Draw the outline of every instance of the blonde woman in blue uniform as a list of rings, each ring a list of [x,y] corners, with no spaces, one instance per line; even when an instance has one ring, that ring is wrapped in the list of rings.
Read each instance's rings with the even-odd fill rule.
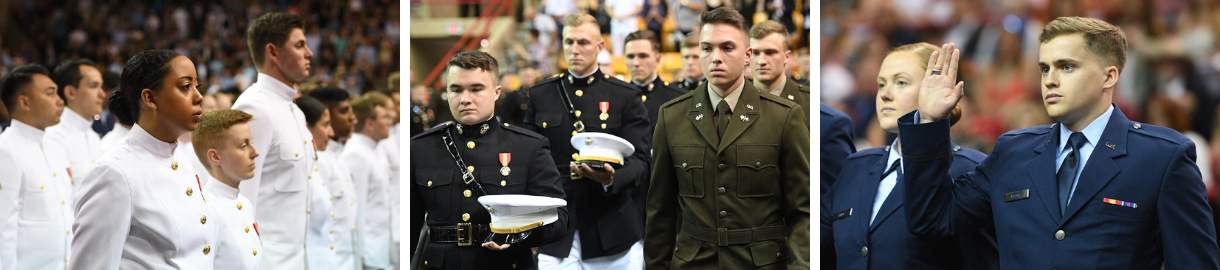
[[[969,259],[963,252],[965,246],[959,247],[959,239],[917,239],[908,232],[906,216],[903,207],[904,186],[902,164],[902,142],[895,140],[890,145],[863,150],[848,157],[831,189],[824,198],[821,221],[831,232],[823,232],[823,241],[832,241],[831,250],[823,250],[823,259],[834,258],[838,269],[983,269],[994,268],[994,242],[972,238],[961,243],[972,245]],[[928,58],[939,48],[929,43],[916,43],[896,47],[883,59],[877,78],[876,112],[880,127],[890,134],[896,134],[898,130],[897,118],[916,109],[919,91]],[[986,156],[980,151],[953,145],[953,159],[950,174],[960,175],[974,168]],[[961,118],[959,109],[953,120]]]
[[[71,252],[86,256],[72,256],[69,265],[69,269],[212,269],[218,232],[202,189],[202,180],[191,165],[174,157],[178,139],[195,129],[202,117],[202,97],[199,93],[195,65],[189,58],[170,50],[147,50],[133,56],[122,71],[120,90],[109,99],[109,107],[115,114],[130,114],[137,120],[125,140],[100,158],[95,169],[86,175],[77,196]]]

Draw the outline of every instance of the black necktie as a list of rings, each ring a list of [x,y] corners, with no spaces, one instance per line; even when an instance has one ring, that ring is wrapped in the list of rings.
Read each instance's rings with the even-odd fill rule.
[[[729,104],[724,100],[721,100],[718,104],[716,108],[716,120],[717,134],[722,137],[723,137],[726,129],[729,124],[729,120],[731,117],[731,113]]]
[[[896,181],[900,181],[902,177],[902,172],[900,169],[901,163],[901,159],[899,159],[892,164],[882,175],[880,180],[884,180],[890,173],[895,172],[897,173],[896,180]]]
[[[1071,147],[1071,151],[1064,160],[1056,174],[1058,189],[1058,198],[1061,214],[1064,214],[1070,197],[1073,185],[1076,180],[1077,172],[1080,164],[1080,155],[1079,153],[1081,148],[1087,140],[1081,132],[1075,132],[1070,135],[1068,142],[1068,147]]]

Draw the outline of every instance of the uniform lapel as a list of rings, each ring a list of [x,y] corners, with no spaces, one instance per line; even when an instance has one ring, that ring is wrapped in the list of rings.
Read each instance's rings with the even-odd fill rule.
[[[857,193],[861,195],[857,204],[859,212],[862,214],[859,219],[859,224],[858,228],[863,231],[858,235],[867,236],[870,231],[870,219],[872,216],[872,210],[875,198],[876,197],[881,179],[881,174],[884,170],[886,165],[885,162],[889,152],[887,147],[886,151],[880,155],[876,156],[872,162],[874,165],[870,167],[860,186],[861,190]]]
[[[693,105],[691,105],[687,118],[697,130],[709,147],[716,147],[717,142],[719,141],[712,119],[714,113],[710,108],[709,99],[706,87],[701,87],[696,90],[692,97]]]
[[[1076,189],[1069,202],[1064,218],[1064,224],[1102,189],[1120,173],[1121,169],[1116,159],[1126,155],[1126,148],[1129,120],[1116,108],[1110,118],[1105,130],[1093,150],[1091,157],[1087,160],[1078,180]]]
[[[1019,168],[1025,168],[1028,175],[1028,181],[1031,182],[1035,192],[1032,197],[1042,203],[1052,220],[1057,221],[1062,220],[1060,212],[1058,208],[1058,199],[1055,172],[1055,164],[1057,152],[1057,124],[1049,127],[1051,131],[1041,135],[1040,140],[1043,142],[1033,149],[1034,153],[1034,158]],[[1000,192],[1010,192],[1013,190],[1000,190]]]
[[[759,92],[747,83],[738,91],[742,91],[739,97],[737,104],[734,108],[736,118],[728,120],[729,124],[725,132],[725,136],[721,139],[717,148],[717,154],[721,153],[739,137],[751,126],[758,121],[760,112],[757,109],[760,101]]]
[[[875,218],[870,226],[870,232],[874,230],[896,211],[903,203],[904,186],[905,186],[903,179],[898,178],[896,181],[895,186],[884,201]],[[887,168],[888,156],[880,161],[881,167],[874,167],[877,168]],[[883,175],[877,175],[876,179],[877,187],[879,184],[882,179]],[[890,174],[896,174],[900,173],[896,171]]]

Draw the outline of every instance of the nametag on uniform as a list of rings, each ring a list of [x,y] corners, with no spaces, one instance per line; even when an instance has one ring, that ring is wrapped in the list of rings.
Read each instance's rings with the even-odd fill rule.
[[[848,209],[835,213],[832,216],[832,222],[835,221],[849,217],[853,214],[853,208],[848,208]]]
[[[1021,189],[1023,190],[1014,191],[1005,193],[1003,197],[1004,202],[1011,202],[1030,198],[1030,189]]]

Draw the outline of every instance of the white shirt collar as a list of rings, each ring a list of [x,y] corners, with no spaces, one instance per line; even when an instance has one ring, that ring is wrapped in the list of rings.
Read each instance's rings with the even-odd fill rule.
[[[69,108],[64,110],[61,114],[59,125],[69,128],[74,131],[85,130],[91,129],[91,127],[93,120],[91,119],[87,119],[76,112],[73,109]]]
[[[344,145],[345,148],[350,146],[359,145],[364,146],[367,148],[371,148],[375,147],[376,143],[372,138],[365,135],[361,133],[353,132],[351,137],[347,140],[347,144]]]
[[[171,158],[177,146],[177,143],[169,143],[161,141],[150,134],[138,124],[135,124],[129,132],[127,140],[134,146],[147,151],[157,157],[164,158]]]
[[[11,124],[9,128],[4,131],[7,133],[13,133],[30,140],[41,142],[45,132],[44,130],[40,130],[20,121],[16,119],[12,119]]]
[[[745,84],[744,82],[725,97],[720,97],[717,90],[715,86],[711,84],[707,84],[707,89],[713,111],[715,110],[715,106],[717,106],[721,100],[725,100],[730,107],[730,111],[736,111],[735,106],[740,96],[743,89],[744,89]]]
[[[257,84],[267,83],[265,89],[268,89],[271,94],[284,98],[286,100],[291,101],[298,90],[293,88],[281,81],[269,75],[260,72],[257,76],[256,83]]]
[[[1081,131],[1087,140],[1086,144],[1093,145],[1099,141],[1112,114],[1114,109],[1112,104],[1104,113],[1095,119]],[[1062,123],[1058,123],[1060,135],[1059,146],[1058,150],[1062,152],[1068,143],[1068,139],[1073,132]]]
[[[595,74],[599,71],[600,67],[595,67],[590,73],[582,75],[576,74],[569,69],[568,72],[572,76],[577,79],[583,79]]]
[[[901,152],[899,148],[900,147],[899,140],[895,139],[888,148],[889,150],[887,155],[887,159],[886,166],[884,169],[888,170],[890,166],[893,166],[894,162],[899,162],[901,159]],[[901,164],[899,168],[901,171]]]
[[[222,196],[226,199],[235,200],[239,194],[239,190],[226,184],[222,182],[218,179],[210,175],[206,178],[208,178],[208,182],[205,187],[209,189],[213,193]]]

